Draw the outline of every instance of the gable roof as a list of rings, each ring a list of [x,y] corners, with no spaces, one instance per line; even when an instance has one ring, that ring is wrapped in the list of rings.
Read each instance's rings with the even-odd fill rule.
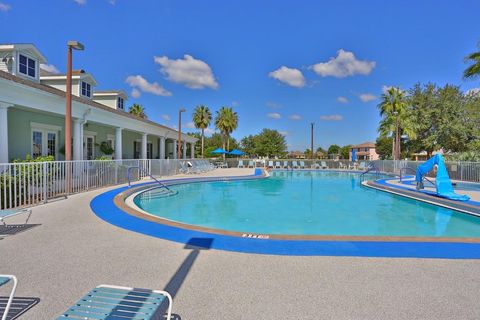
[[[373,142],[366,142],[356,145],[351,146],[350,149],[355,148],[375,148],[376,146],[377,145]]]
[[[37,57],[39,61],[39,63],[46,63],[47,61],[45,57],[33,44],[29,43],[17,43],[15,44],[0,44],[0,51],[4,51],[23,50],[28,51],[33,55]]]

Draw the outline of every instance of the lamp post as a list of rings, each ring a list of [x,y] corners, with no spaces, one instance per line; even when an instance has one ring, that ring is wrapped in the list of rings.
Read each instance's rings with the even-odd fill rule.
[[[313,161],[314,157],[314,152],[313,148],[314,144],[314,137],[313,139],[314,133],[313,135],[314,129],[314,124],[312,121],[311,126],[311,158]]]
[[[183,108],[179,109],[179,116],[178,133],[178,137],[177,154],[177,159],[181,159],[181,147],[182,143],[181,138],[181,118],[182,112],[183,112],[187,111]]]
[[[71,151],[72,147],[71,134],[72,110],[72,49],[79,50],[84,50],[84,45],[77,41],[68,41],[67,46],[67,65],[66,88],[66,99],[65,122],[65,161],[71,161],[72,157]]]
[[[394,111],[395,119],[395,128],[396,132],[395,134],[394,153],[394,160],[399,160],[400,156],[400,150],[399,131],[398,111]]]

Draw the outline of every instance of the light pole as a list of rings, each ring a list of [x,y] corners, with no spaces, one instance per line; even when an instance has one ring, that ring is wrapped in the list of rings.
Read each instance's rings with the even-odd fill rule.
[[[179,116],[178,133],[178,138],[177,155],[177,159],[181,159],[182,158],[181,155],[181,119],[182,112],[183,112],[187,111],[183,108],[182,108],[180,109],[179,110]]]
[[[399,132],[398,113],[398,111],[395,111],[394,114],[396,118],[395,119],[395,125],[396,129],[395,138],[394,159],[395,160],[399,160],[400,156],[400,149]]]
[[[313,161],[314,157],[314,149],[313,151],[314,140],[313,135],[314,137],[314,124],[312,121],[311,126],[311,158]]]
[[[77,41],[68,41],[67,46],[67,64],[66,87],[66,99],[65,122],[65,161],[71,161],[72,156],[71,151],[72,147],[71,134],[72,110],[72,49],[79,50],[84,50],[84,45]]]

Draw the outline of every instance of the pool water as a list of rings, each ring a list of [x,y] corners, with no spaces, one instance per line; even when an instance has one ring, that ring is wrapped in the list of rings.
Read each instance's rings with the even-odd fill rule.
[[[161,197],[154,188],[135,197],[134,202],[141,209],[153,215],[182,223],[223,230],[260,234],[307,235],[376,236],[462,237],[480,237],[480,218],[432,205],[359,186],[360,175],[355,173],[315,171],[273,171],[268,179],[192,183],[170,187],[178,192],[177,196]]]

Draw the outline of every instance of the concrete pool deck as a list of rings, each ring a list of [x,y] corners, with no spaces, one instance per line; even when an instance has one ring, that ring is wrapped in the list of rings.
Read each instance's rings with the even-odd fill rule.
[[[114,187],[70,196],[67,200],[59,200],[34,208],[29,224],[40,224],[23,232],[3,238],[0,242],[0,273],[14,274],[19,278],[18,297],[37,297],[41,301],[19,319],[54,319],[93,287],[103,283],[167,290],[174,296],[173,312],[181,319],[345,319],[480,319],[478,300],[480,265],[478,260],[411,259],[377,258],[272,256],[208,250],[191,250],[180,244],[120,229],[101,220],[91,212],[89,205],[92,198]],[[218,169],[208,175],[231,175],[252,174],[252,169]],[[17,216],[6,223],[23,223],[26,217]],[[0,296],[7,294],[2,286]]]

